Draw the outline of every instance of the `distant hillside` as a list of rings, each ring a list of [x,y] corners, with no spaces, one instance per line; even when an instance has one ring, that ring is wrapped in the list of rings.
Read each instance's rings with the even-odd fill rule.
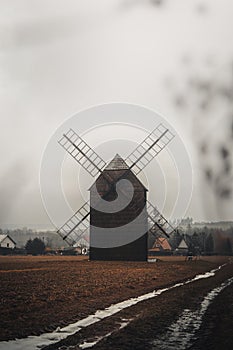
[[[200,228],[204,227],[211,228],[220,228],[218,229],[226,230],[230,228],[233,228],[233,221],[219,221],[217,222],[194,222],[192,225],[192,227]]]

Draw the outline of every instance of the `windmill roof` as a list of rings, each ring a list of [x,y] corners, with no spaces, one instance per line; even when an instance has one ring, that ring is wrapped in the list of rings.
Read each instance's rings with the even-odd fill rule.
[[[132,172],[127,164],[121,157],[119,154],[116,154],[114,158],[110,161],[103,171],[96,180],[95,183],[88,189],[91,190],[96,182],[97,184],[98,182],[98,188],[103,190],[104,192],[106,189],[106,185],[107,181],[104,177],[104,173],[105,175],[109,174],[110,178],[115,182],[116,182],[123,176],[124,179],[124,175],[134,184],[135,190],[141,190],[143,187],[147,192],[147,189],[142,183],[136,175]]]
[[[116,154],[115,156],[109,163],[106,167],[105,170],[118,170],[122,169],[124,170],[129,169],[129,167],[119,154]]]

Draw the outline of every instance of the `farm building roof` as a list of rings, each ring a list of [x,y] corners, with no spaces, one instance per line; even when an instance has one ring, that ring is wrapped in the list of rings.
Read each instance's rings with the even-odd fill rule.
[[[0,243],[1,243],[8,237],[15,245],[16,243],[15,242],[9,235],[5,234],[0,234]]]
[[[160,251],[162,250],[171,251],[171,247],[167,239],[165,238],[160,237],[156,239],[154,244],[153,247],[149,250],[152,251]]]
[[[6,234],[0,234],[0,243],[8,236]]]
[[[178,249],[188,249],[188,246],[184,239],[183,238],[178,246]]]

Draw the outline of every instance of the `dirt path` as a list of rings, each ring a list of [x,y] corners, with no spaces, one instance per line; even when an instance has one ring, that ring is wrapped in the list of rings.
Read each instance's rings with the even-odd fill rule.
[[[229,350],[233,348],[233,284],[232,284],[221,292],[216,298],[210,306],[207,311],[204,317],[202,325],[197,335],[198,339],[197,340],[192,348],[194,350],[209,350],[207,349],[216,350],[225,349]]]
[[[57,344],[46,347],[46,350],[65,349],[82,349],[90,347],[96,350],[137,350],[174,349],[188,349],[184,343],[177,339],[173,339],[174,343],[170,346],[159,339],[166,339],[166,334],[171,324],[175,324],[184,310],[186,310],[187,315],[199,309],[201,303],[206,295],[212,290],[233,276],[233,265],[228,265],[217,272],[215,276],[197,281],[168,291],[155,298],[144,301],[98,323],[83,329],[75,335],[68,338]],[[194,350],[211,349],[232,349],[228,345],[233,343],[232,324],[232,285],[222,291],[207,310],[203,325],[200,330],[198,340],[206,333],[205,342],[200,343],[196,342]],[[214,332],[215,336],[214,341],[216,346],[211,348],[208,343]],[[222,326],[219,328],[219,311],[221,315]],[[158,346],[152,343],[157,341]],[[227,305],[229,311],[225,311]],[[187,309],[191,312],[187,313]]]
[[[98,262],[90,262],[86,260],[81,260],[77,257],[0,257],[0,270],[9,272],[0,274],[0,283],[1,287],[0,298],[0,311],[1,315],[0,332],[0,340],[8,340],[16,338],[23,338],[30,335],[38,335],[47,331],[51,332],[57,328],[72,323],[112,304],[149,292],[162,286],[166,286],[191,277],[199,273],[210,270],[223,262],[224,258],[219,258],[214,261],[201,261],[186,263],[183,259],[163,261],[156,263]]]

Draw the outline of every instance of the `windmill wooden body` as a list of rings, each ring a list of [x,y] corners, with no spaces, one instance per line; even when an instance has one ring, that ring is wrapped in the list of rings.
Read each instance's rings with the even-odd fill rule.
[[[90,260],[128,260],[147,261],[147,235],[148,227],[146,211],[142,212],[146,205],[147,197],[147,190],[141,182],[131,170],[121,157],[117,154],[100,175],[90,189]],[[98,202],[100,196],[107,201],[111,201],[117,198],[115,188],[111,188],[107,180],[107,176],[117,183],[119,178],[129,181],[133,187],[133,195],[130,203],[120,210],[116,207],[114,211],[110,212],[105,212],[98,210],[98,206],[94,205]],[[108,235],[108,228],[117,228],[118,242],[124,242],[127,244],[120,244],[114,247],[99,247],[98,240],[98,234]],[[142,233],[137,239],[137,235],[134,236],[135,225],[128,225],[130,223],[137,218],[141,213],[141,217],[138,223],[138,230]],[[122,195],[126,196],[127,187]],[[102,228],[103,233],[95,228]],[[124,228],[128,224],[127,230],[120,228]],[[136,238],[131,241],[131,237]],[[112,245],[113,241],[109,243]]]
[[[58,231],[61,236],[65,240],[71,245],[76,245],[83,235],[89,230],[90,232],[90,260],[125,260],[146,261],[147,257],[148,225],[149,225],[149,233],[155,236],[162,235],[168,236],[174,229],[157,209],[147,199],[147,190],[137,176],[152,159],[159,154],[162,149],[172,140],[174,136],[163,124],[159,124],[135,150],[124,160],[117,154],[108,165],[95,151],[88,146],[84,140],[71,129],[65,134],[64,134],[59,142],[65,150],[94,177],[98,177],[90,189],[90,200],[83,205]],[[125,185],[121,188],[117,185],[122,184]]]

